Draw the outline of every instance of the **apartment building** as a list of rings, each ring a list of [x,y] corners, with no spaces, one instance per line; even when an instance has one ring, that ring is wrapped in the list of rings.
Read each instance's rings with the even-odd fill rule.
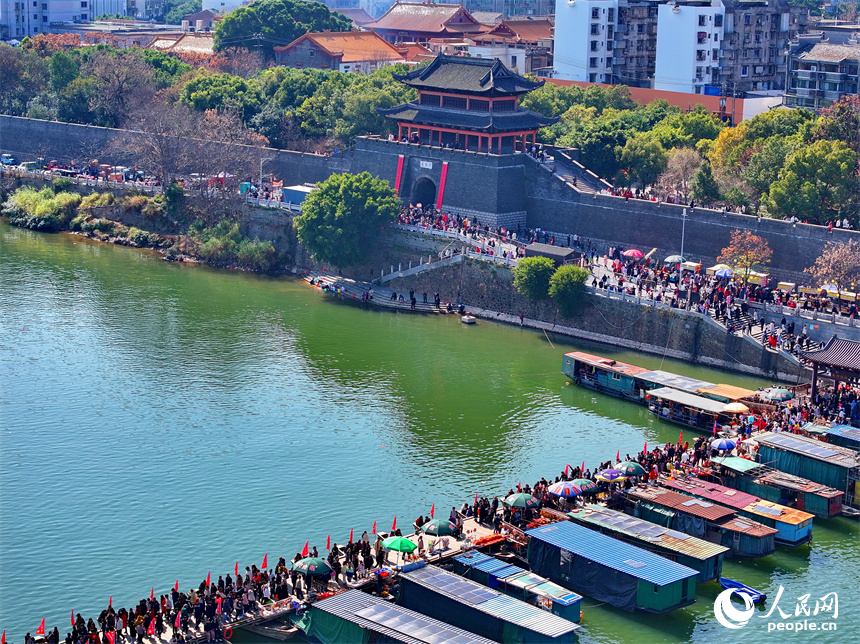
[[[827,106],[847,94],[860,94],[860,44],[853,42],[842,44],[833,44],[822,39],[821,34],[817,34],[808,38],[801,38],[791,46],[789,57],[788,84],[785,94],[786,105],[816,109]]]
[[[562,79],[587,82],[606,83],[612,82],[615,33],[618,23],[618,8],[619,0],[557,0],[556,6],[554,56],[554,75]]]
[[[786,68],[786,49],[790,40],[806,30],[806,10],[789,6],[786,0],[563,0],[556,0],[555,76],[563,79],[589,81],[603,75],[607,82],[693,93],[726,94],[784,88]],[[603,52],[609,63],[608,69],[601,69],[600,56],[592,56],[590,51]],[[607,42],[604,36],[611,33],[615,42]],[[602,20],[603,15],[615,17],[611,22]]]
[[[555,9],[555,0],[463,0],[463,3],[467,10],[472,13],[476,11],[496,12],[501,13],[508,17],[517,16],[544,16],[551,15]]]
[[[90,0],[0,0],[0,40],[20,40],[25,37],[49,32],[51,25],[66,22],[86,22],[92,18]]]

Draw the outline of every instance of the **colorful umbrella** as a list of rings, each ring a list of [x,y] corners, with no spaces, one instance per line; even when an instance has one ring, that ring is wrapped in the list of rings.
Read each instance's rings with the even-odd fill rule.
[[[724,407],[724,412],[735,413],[745,413],[749,411],[749,408],[743,404],[738,402],[734,402],[729,404]]]
[[[682,263],[686,261],[686,259],[680,255],[671,255],[665,258],[664,263],[670,264],[675,263]]]
[[[582,488],[574,483],[567,481],[562,481],[549,486],[547,491],[552,495],[565,498],[571,498],[579,495],[583,492]]]
[[[629,249],[621,253],[624,257],[633,258],[640,258],[644,257],[644,253],[637,249]]]
[[[714,274],[720,278],[732,278],[734,275],[734,271],[730,268],[721,268],[716,270]]]
[[[597,490],[598,486],[595,482],[588,479],[576,479],[572,482],[580,487],[584,493],[592,492]]]
[[[736,443],[728,438],[719,438],[711,441],[710,445],[713,449],[722,450],[730,450],[736,448]]]
[[[442,535],[453,535],[457,530],[456,526],[446,519],[433,519],[423,524],[420,528],[423,533],[439,536]]]
[[[306,557],[293,564],[293,569],[300,573],[311,576],[322,576],[330,574],[332,570],[327,561],[324,559],[316,557]]]
[[[625,461],[618,466],[617,469],[627,476],[643,476],[647,474],[647,471],[638,462],[632,461]]]
[[[602,471],[597,474],[596,478],[600,480],[608,482],[624,480],[628,478],[622,471],[615,469],[610,468]]]
[[[399,552],[413,552],[419,546],[407,538],[400,536],[392,536],[383,540],[382,545],[387,549]]]
[[[794,399],[794,394],[788,390],[783,388],[772,388],[765,391],[763,395],[764,398],[771,401],[783,402]]]
[[[539,500],[529,494],[523,493],[516,493],[509,496],[503,502],[510,507],[521,508],[537,508],[540,504]]]

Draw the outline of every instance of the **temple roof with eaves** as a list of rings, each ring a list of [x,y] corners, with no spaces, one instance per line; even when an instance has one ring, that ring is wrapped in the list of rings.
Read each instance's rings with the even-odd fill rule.
[[[498,60],[448,56],[440,54],[427,66],[402,74],[393,74],[395,79],[419,90],[437,91],[486,97],[515,96],[529,92],[542,86],[545,81],[533,81],[508,69]]]

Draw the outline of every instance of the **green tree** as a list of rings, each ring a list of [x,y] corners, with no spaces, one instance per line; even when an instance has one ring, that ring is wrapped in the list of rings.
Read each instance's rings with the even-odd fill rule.
[[[802,220],[821,223],[838,211],[849,199],[855,186],[856,178],[854,172],[858,156],[842,141],[819,140],[812,145],[801,148],[792,154],[779,174],[779,179],[771,185],[769,193],[765,199],[769,212],[777,216],[797,217]]]
[[[369,172],[358,174],[334,174],[318,185],[318,189],[311,192],[304,201],[301,215],[294,220],[298,239],[316,260],[340,267],[352,265],[364,259],[384,226],[395,220],[399,209],[397,196],[386,181],[372,177]]]
[[[657,178],[666,168],[668,160],[668,154],[660,143],[646,134],[637,134],[627,140],[623,147],[616,147],[615,152],[620,170],[617,176],[618,183],[628,186],[634,183],[639,183],[643,188],[655,182]]]
[[[542,300],[547,298],[549,294],[550,281],[556,269],[554,261],[546,257],[527,257],[520,260],[513,270],[514,280],[514,286],[519,293],[532,300]]]
[[[202,0],[188,0],[184,2],[166,2],[164,6],[164,22],[168,24],[179,25],[186,15],[202,11]]]
[[[59,92],[65,88],[80,75],[80,68],[76,60],[70,55],[64,52],[56,52],[50,59],[49,64],[50,84],[52,91]]]
[[[343,15],[329,10],[323,3],[300,0],[259,0],[248,6],[239,8],[231,12],[215,27],[215,48],[219,50],[231,47],[242,47],[248,49],[255,49],[259,47],[264,57],[271,59],[274,55],[273,47],[277,45],[286,45],[307,32],[338,31],[350,31],[352,22]]]
[[[748,163],[741,173],[741,177],[758,195],[768,191],[770,187],[778,178],[787,158],[794,152],[802,147],[803,143],[796,136],[786,137],[777,135],[766,139],[760,150],[751,155]]]
[[[173,56],[157,50],[151,50],[147,49],[142,52],[142,60],[154,69],[154,80],[157,86],[161,88],[169,87],[178,78],[192,69],[190,65]]]
[[[262,99],[258,82],[254,79],[247,80],[239,77],[224,73],[213,73],[205,72],[188,82],[183,88],[180,94],[180,102],[200,111],[213,109],[218,110],[226,108],[239,110],[244,120],[249,120],[260,110]]]
[[[690,182],[690,190],[692,199],[697,202],[704,204],[712,204],[720,199],[720,191],[717,183],[713,176],[710,164],[706,160],[696,172]]]
[[[586,269],[572,265],[562,265],[554,272],[550,280],[548,293],[556,303],[562,317],[569,318],[574,316],[580,304],[589,273]]]

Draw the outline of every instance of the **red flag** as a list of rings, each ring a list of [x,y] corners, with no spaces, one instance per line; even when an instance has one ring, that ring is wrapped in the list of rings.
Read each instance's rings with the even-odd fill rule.
[[[309,553],[309,541],[307,541],[301,553],[302,557],[307,557]]]
[[[478,503],[478,493],[476,490],[475,500],[474,505],[477,505]]]
[[[521,490],[521,481],[518,481],[518,484],[517,489],[519,493]]]
[[[584,473],[585,471],[585,463],[583,460],[581,468],[581,472]]]
[[[207,574],[207,578],[206,585],[207,587],[211,585],[211,572],[210,570]]]
[[[682,429],[679,435],[678,445],[682,445],[683,431]]]
[[[431,514],[430,512],[431,519],[434,518],[435,507],[435,503],[434,503],[431,508]]]
[[[104,634],[105,635],[105,639],[110,643],[108,644],[115,644],[115,634],[113,631],[109,631]]]
[[[715,419],[712,432],[713,436],[716,436],[717,434],[717,423],[716,419]]]
[[[267,552],[264,556],[264,558],[262,564],[262,569],[265,570],[267,569]]]
[[[178,611],[176,617],[174,624],[174,629],[179,629],[181,625],[181,611]]]
[[[110,596],[109,599],[109,609],[112,605],[112,596]]]
[[[238,561],[237,561],[234,568],[234,573],[237,578],[238,576]]]
[[[353,528],[351,528],[349,542],[352,543],[353,539]]]
[[[150,635],[154,635],[155,633],[155,618],[151,619],[149,625],[147,629],[147,634]]]
[[[154,587],[151,589],[150,600],[154,600]]]
[[[71,626],[74,627],[75,625],[75,617],[73,609],[71,612]]]
[[[36,631],[37,636],[38,635],[45,635],[45,618],[43,618],[39,626]]]
[[[178,586],[179,588],[178,580],[178,578],[175,583],[174,590],[178,592]]]
[[[392,532],[396,531],[396,516],[395,514],[391,530]]]
[[[569,464],[566,464],[566,467],[564,472],[565,476],[567,476],[569,472],[570,466]]]
[[[620,462],[620,448],[617,452],[616,457],[616,462]]]
[[[217,605],[216,611],[217,615],[222,613],[222,599],[221,597],[217,597],[215,601],[216,601]]]
[[[2,638],[0,638],[0,644],[6,644],[6,642],[5,629],[2,633]]]
[[[376,529],[377,523],[378,522],[374,521],[372,530],[372,534],[376,534]]]
[[[326,546],[327,550],[331,550],[330,539],[330,533],[327,538],[327,544]]]
[[[644,445],[643,452],[647,453],[647,440]]]

